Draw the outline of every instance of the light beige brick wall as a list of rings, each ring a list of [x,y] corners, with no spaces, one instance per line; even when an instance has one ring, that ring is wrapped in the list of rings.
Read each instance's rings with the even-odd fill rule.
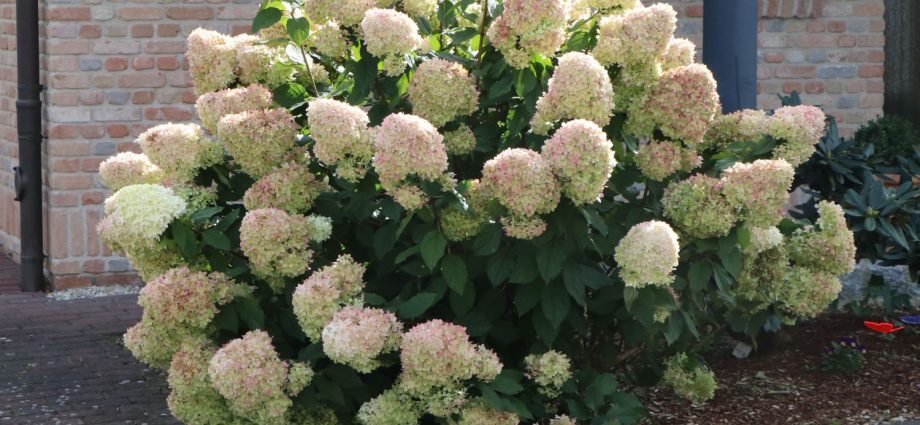
[[[233,33],[246,32],[259,0],[44,0],[44,79],[47,85],[46,100],[46,251],[55,288],[136,281],[128,263],[102,247],[94,228],[102,214],[102,201],[109,194],[96,176],[99,162],[116,152],[135,149],[133,139],[145,129],[162,122],[191,120],[194,100],[183,54],[187,33],[200,26]],[[759,107],[777,107],[776,94],[799,90],[807,103],[823,105],[842,122],[844,132],[851,133],[858,125],[881,113],[883,86],[883,0],[761,0]],[[0,251],[18,253],[18,204],[13,202],[12,172],[18,156],[15,123],[15,24],[13,0],[0,0],[0,207]],[[703,0],[667,0],[680,12],[679,34],[702,45]]]

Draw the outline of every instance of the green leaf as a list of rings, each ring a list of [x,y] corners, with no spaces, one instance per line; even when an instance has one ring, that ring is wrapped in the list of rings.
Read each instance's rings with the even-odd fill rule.
[[[197,257],[199,248],[197,238],[194,232],[186,225],[180,221],[175,221],[172,227],[172,235],[180,252],[185,260],[191,262]]]
[[[280,21],[283,15],[281,10],[274,8],[266,8],[259,11],[255,17],[252,24],[251,31],[252,33],[256,33],[261,30],[268,28]]]
[[[205,244],[223,251],[232,251],[233,248],[230,239],[218,229],[209,229],[202,234],[202,239]]]
[[[738,244],[742,250],[749,246],[752,237],[750,229],[746,226],[741,226],[737,228],[737,236]]]
[[[313,381],[322,399],[327,400],[336,405],[342,406],[346,406],[346,400],[344,392],[336,383],[329,379],[324,377],[316,377]]]
[[[463,293],[459,294],[455,292],[450,293],[449,301],[453,312],[457,315],[460,316],[467,314],[476,302],[476,294],[475,285],[466,285],[464,289]]]
[[[498,250],[501,239],[501,229],[497,226],[488,226],[473,240],[473,249],[475,254],[479,256],[485,256],[493,254]]]
[[[683,329],[683,320],[681,315],[674,314],[672,313],[668,319],[668,328],[664,335],[668,345],[672,345],[679,338],[681,333]]]
[[[427,292],[416,294],[416,295],[399,305],[398,312],[401,317],[405,319],[413,319],[419,317],[435,304],[439,298],[439,294]]]
[[[392,250],[396,243],[396,239],[397,223],[391,223],[374,232],[374,250],[378,259],[382,259]]]
[[[691,263],[689,270],[689,279],[691,290],[696,291],[702,291],[708,287],[712,274],[711,262],[704,260],[699,260]]]
[[[584,401],[588,407],[595,411],[596,411],[604,405],[607,398],[616,392],[618,384],[613,374],[605,373],[597,376],[590,386],[585,390]]]
[[[682,311],[682,314],[690,332],[699,340],[700,336],[699,332],[691,315],[687,311]]]
[[[740,276],[742,269],[742,253],[738,248],[727,253],[722,254],[721,259],[722,259],[722,263],[726,271],[734,277],[737,278]]]
[[[552,244],[547,244],[540,247],[536,254],[537,268],[541,276],[545,282],[549,282],[559,274],[565,261],[566,254],[558,245]]]
[[[468,279],[468,272],[464,260],[459,255],[448,255],[442,262],[442,275],[448,287],[458,294],[462,294],[465,290]]]
[[[447,241],[441,233],[437,230],[433,230],[426,234],[420,243],[420,249],[421,255],[425,264],[429,270],[434,270],[438,262],[443,256],[447,245]]]
[[[255,299],[246,297],[248,298],[241,298],[235,301],[240,318],[248,326],[250,330],[256,330],[263,329],[265,325],[265,315],[260,305]]]
[[[209,207],[201,209],[192,214],[191,219],[193,224],[200,224],[207,220],[211,218],[215,215],[223,211],[224,207],[218,206],[213,207]]]
[[[581,273],[582,267],[580,264],[576,264],[568,263],[563,271],[563,281],[568,292],[578,304],[584,306],[586,302],[585,286],[585,279]]]
[[[542,342],[550,347],[558,336],[559,328],[552,325],[542,312],[534,311],[532,315],[532,321],[534,329]]]
[[[289,19],[286,24],[288,33],[290,36],[291,40],[296,46],[302,46],[309,36],[310,31],[310,26],[309,21],[304,17],[299,18]]]
[[[511,369],[506,368],[491,382],[490,386],[498,392],[508,395],[514,395],[518,394],[524,390],[524,388],[520,383],[523,377],[521,372]]]
[[[365,50],[367,49],[362,47],[361,54],[361,58],[353,70],[353,74],[355,83],[348,98],[349,103],[355,105],[361,104],[367,97],[376,79],[378,63],[378,59]]]
[[[221,308],[218,314],[214,318],[212,322],[217,329],[227,331],[231,333],[237,333],[239,328],[239,316],[232,304]]]
[[[306,88],[300,84],[293,82],[289,82],[276,88],[272,92],[274,101],[286,109],[292,109],[301,105],[305,102],[308,95]]]
[[[420,247],[416,245],[409,248],[398,254],[394,260],[394,264],[400,264],[407,260],[410,257],[420,252]]]
[[[631,310],[635,302],[639,296],[639,289],[632,287],[624,287],[623,293],[625,306],[628,312]]]
[[[563,323],[569,312],[571,305],[568,295],[562,285],[557,283],[547,286],[543,291],[541,295],[541,308],[547,319],[549,320],[553,327],[557,328]]]
[[[522,316],[531,310],[539,304],[543,286],[542,282],[536,281],[529,284],[518,286],[515,292],[514,303],[519,317]]]
[[[506,251],[501,251],[490,257],[487,266],[487,274],[490,281],[493,285],[499,285],[510,276],[514,262],[510,253]]]
[[[603,218],[592,208],[581,208],[579,209],[586,220],[591,226],[598,230],[599,233],[604,236],[607,236],[609,231],[607,224]]]

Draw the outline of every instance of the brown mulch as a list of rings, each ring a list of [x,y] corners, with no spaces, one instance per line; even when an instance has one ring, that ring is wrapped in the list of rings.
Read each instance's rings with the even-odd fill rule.
[[[741,361],[731,356],[731,346],[727,345],[706,356],[720,384],[714,399],[703,405],[694,405],[677,397],[669,390],[662,388],[653,389],[643,396],[651,415],[650,424],[873,424],[894,420],[920,420],[920,327],[915,326],[898,332],[893,340],[887,340],[862,325],[864,319],[852,316],[830,315],[789,328],[778,345]],[[854,337],[869,348],[864,369],[852,374],[825,372],[819,369],[829,343],[842,335]]]

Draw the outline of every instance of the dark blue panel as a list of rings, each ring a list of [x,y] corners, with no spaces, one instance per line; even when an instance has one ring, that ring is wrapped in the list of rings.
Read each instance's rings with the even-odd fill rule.
[[[718,88],[724,112],[728,113],[743,109],[756,107],[757,59],[757,21],[758,17],[757,0],[706,0],[704,4],[703,61],[712,71],[718,83]]]

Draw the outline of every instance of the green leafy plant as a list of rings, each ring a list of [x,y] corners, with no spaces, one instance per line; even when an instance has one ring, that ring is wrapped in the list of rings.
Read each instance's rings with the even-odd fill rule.
[[[920,133],[910,121],[899,116],[887,115],[874,119],[856,131],[855,141],[858,146],[864,147],[873,146],[877,154],[871,159],[883,165],[897,165],[897,158],[904,157],[913,157],[920,143]]]
[[[831,342],[831,346],[826,350],[824,359],[821,365],[822,370],[830,372],[835,372],[854,373],[862,369],[865,364],[865,356],[868,351],[866,346],[858,343],[856,339],[849,337],[840,337],[835,341]]]
[[[144,154],[123,154],[106,161],[99,173],[115,189],[99,231],[105,243],[125,253],[149,281],[140,298],[145,317],[124,336],[127,347],[142,361],[170,371],[172,413],[186,423],[512,423],[548,420],[598,424],[638,422],[644,410],[627,385],[656,383],[666,371],[665,358],[676,358],[668,382],[699,402],[713,395],[714,378],[684,353],[702,350],[725,328],[749,336],[819,314],[841,289],[836,277],[853,267],[853,243],[839,206],[822,202],[815,223],[783,217],[795,167],[810,158],[825,127],[821,110],[807,106],[720,116],[712,73],[693,61],[693,45],[673,38],[677,17],[671,6],[595,1],[579,11],[563,0],[337,2],[314,0],[300,2],[264,1],[252,27],[259,35],[233,37],[198,29],[189,38],[189,63],[203,125],[160,125],[138,138]],[[641,43],[624,44],[629,31],[644,31]]]

